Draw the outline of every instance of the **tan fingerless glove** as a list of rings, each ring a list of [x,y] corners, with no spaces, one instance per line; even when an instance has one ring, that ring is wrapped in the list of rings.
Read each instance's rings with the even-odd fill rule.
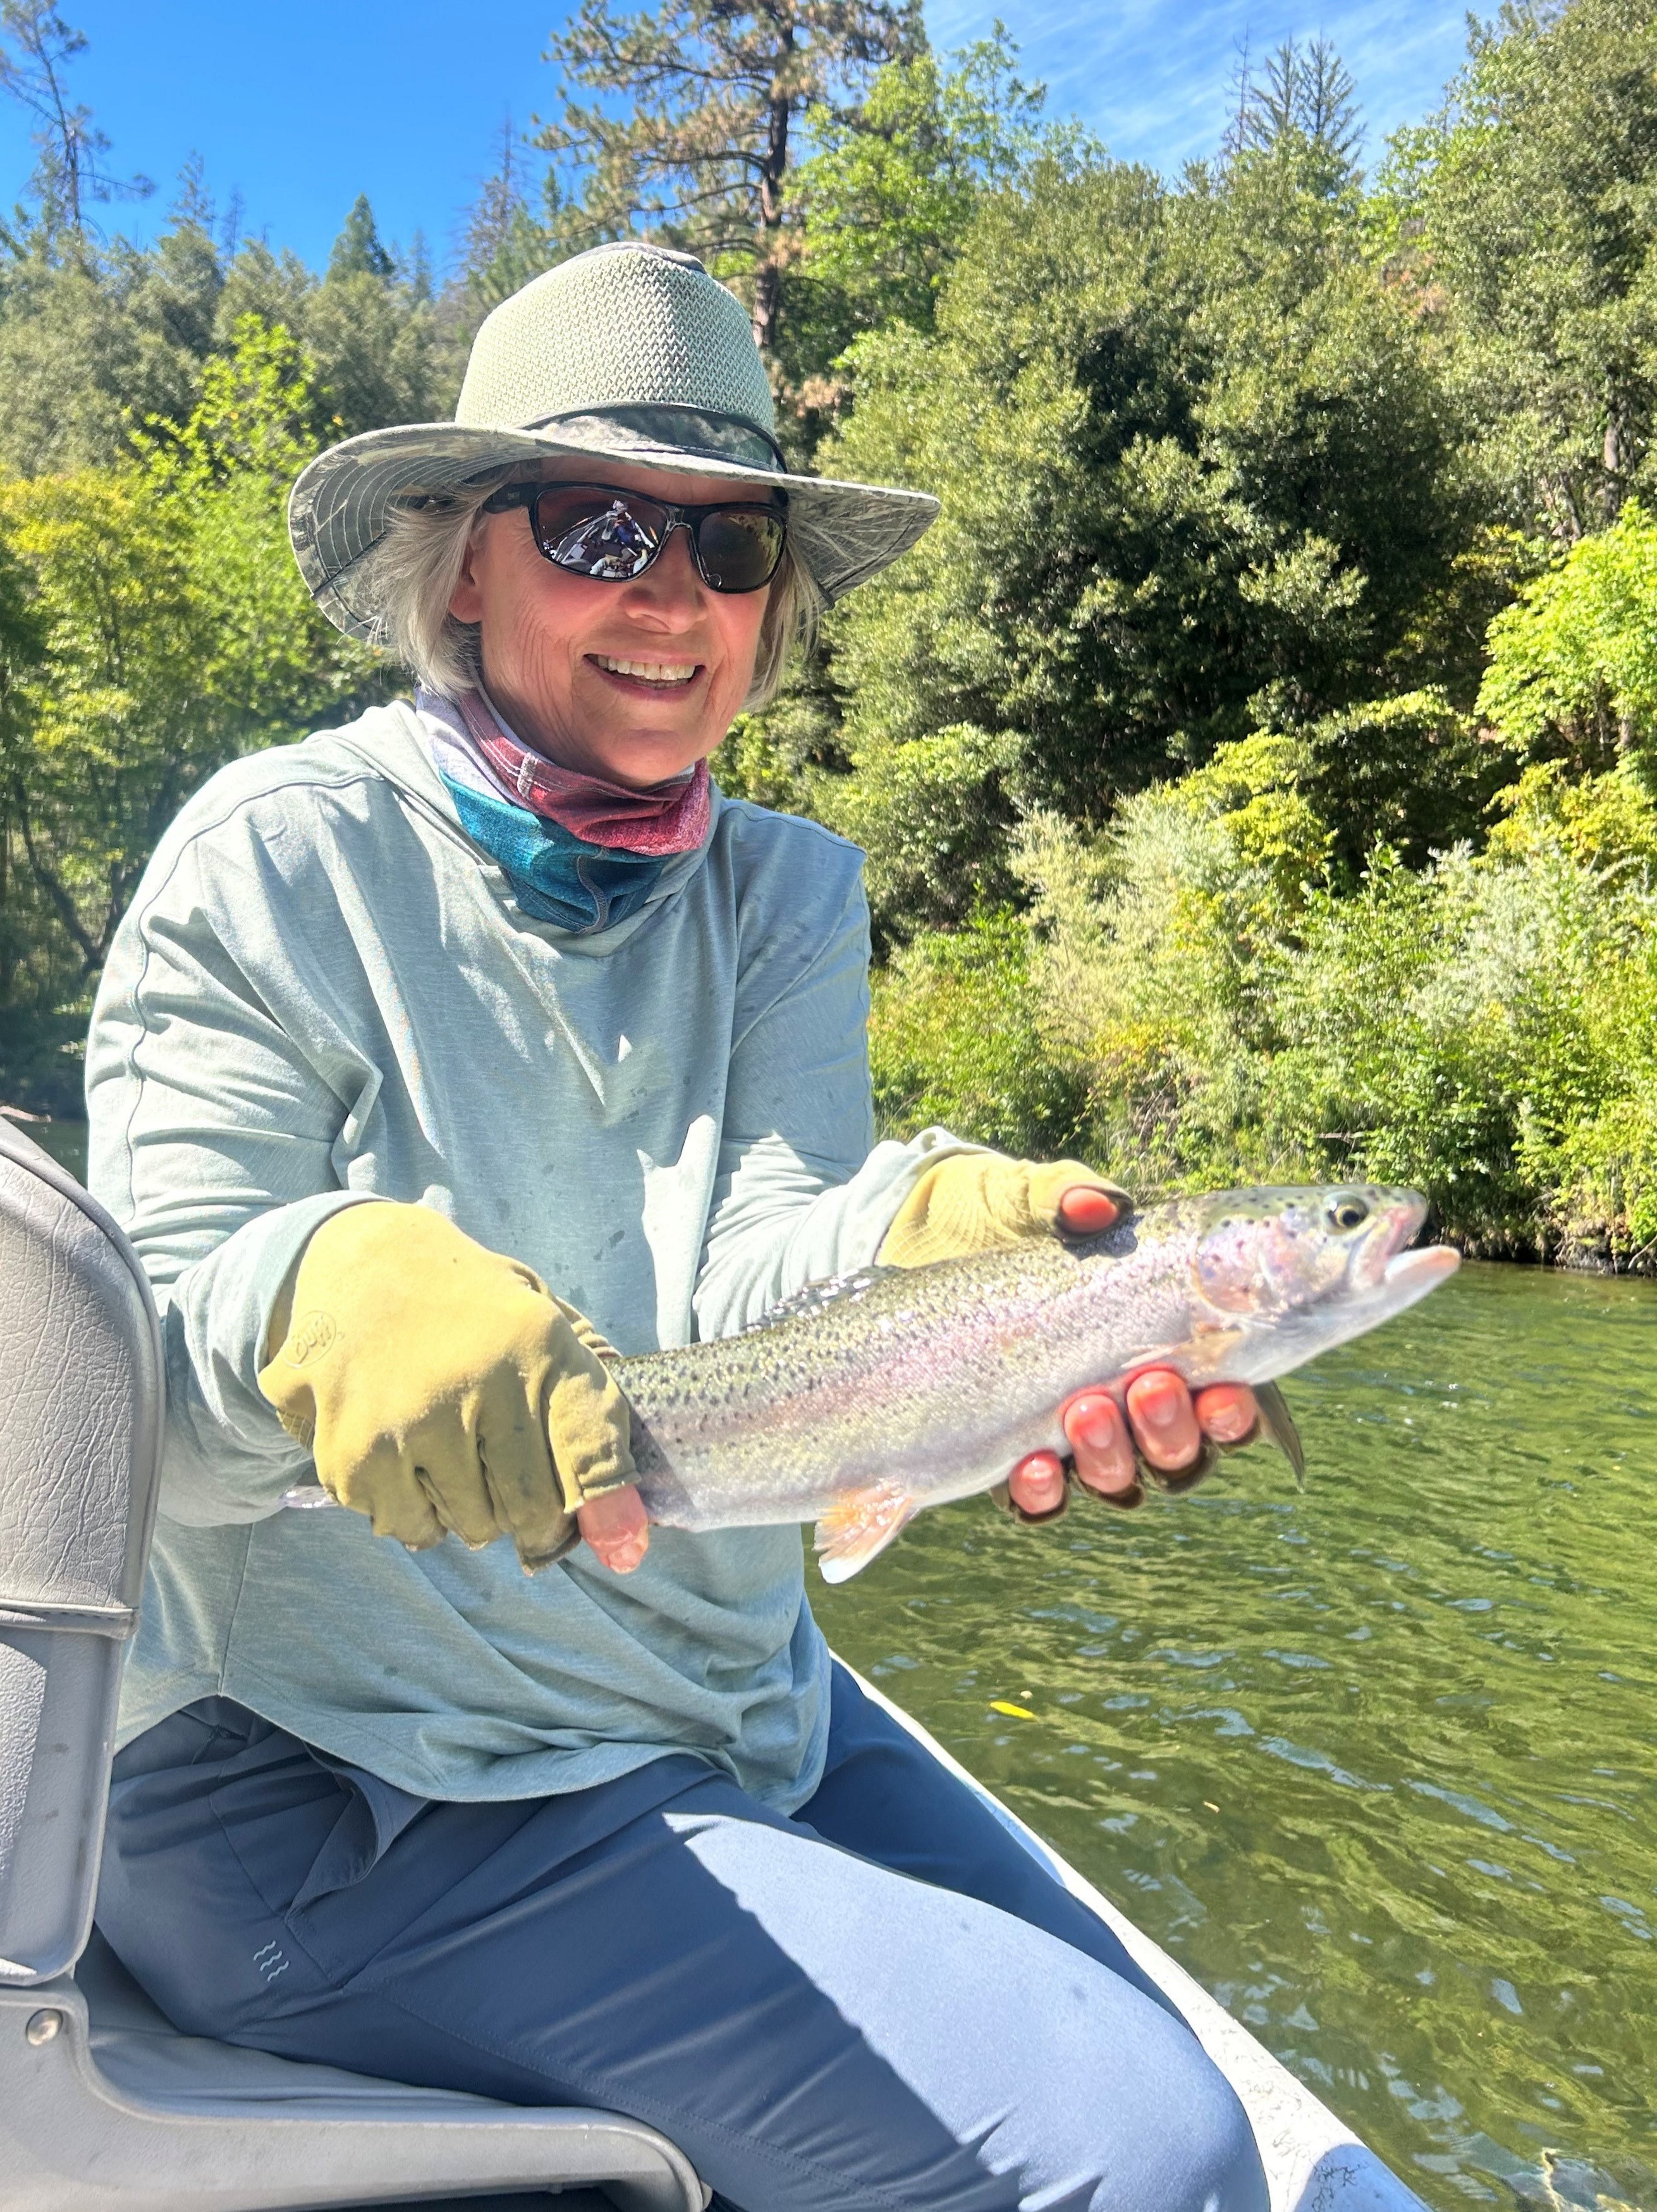
[[[1132,1208],[1128,1194],[1081,1164],[1068,1160],[1042,1164],[984,1152],[949,1156],[923,1173],[894,1218],[877,1255],[878,1264],[913,1267],[992,1249],[1008,1249],[1029,1238],[1058,1233],[1059,1203],[1066,1193],[1080,1185],[1100,1189],[1113,1200],[1122,1215]]]
[[[259,1386],[289,1432],[312,1449],[319,1482],[341,1504],[369,1516],[375,1532],[422,1549],[451,1532],[476,1549],[510,1534],[526,1571],[555,1561],[579,1540],[573,1516],[580,1505],[633,1480],[628,1406],[604,1363],[614,1352],[581,1314],[552,1295],[528,1267],[481,1246],[428,1206],[372,1201],[333,1214],[311,1237],[273,1319]]]

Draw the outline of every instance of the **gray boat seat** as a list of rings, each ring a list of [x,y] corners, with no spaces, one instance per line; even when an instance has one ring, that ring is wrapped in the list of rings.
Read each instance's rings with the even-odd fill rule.
[[[137,1260],[116,1224],[64,1169],[0,1117],[0,2212],[299,2212],[299,2208],[543,2201],[556,2191],[570,2212],[595,2192],[623,2212],[703,2212],[708,2194],[677,2147],[637,2121],[594,2110],[520,2107],[286,2060],[179,2033],[139,1989],[91,1925],[124,1650],[136,1626],[161,1456],[162,1370],[156,1312]]]

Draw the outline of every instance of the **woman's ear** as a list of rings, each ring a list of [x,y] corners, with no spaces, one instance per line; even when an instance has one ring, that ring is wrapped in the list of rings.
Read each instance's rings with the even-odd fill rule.
[[[448,613],[460,622],[472,626],[481,622],[483,611],[483,592],[477,572],[483,547],[483,540],[493,517],[487,519],[471,532],[464,555],[458,577],[448,603]]]

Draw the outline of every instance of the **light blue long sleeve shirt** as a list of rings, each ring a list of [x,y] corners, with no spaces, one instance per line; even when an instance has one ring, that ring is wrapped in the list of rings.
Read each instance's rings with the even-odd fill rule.
[[[827,1721],[828,1655],[804,1598],[800,1532],[792,1526],[695,1535],[659,1528],[638,1571],[612,1576],[585,1549],[528,1578],[506,1540],[475,1554],[453,1540],[411,1555],[354,1513],[282,1510],[282,1494],[313,1472],[256,1387],[274,1299],[312,1231],[339,1206],[379,1197],[432,1205],[483,1243],[524,1260],[628,1352],[730,1334],[808,1281],[869,1263],[920,1171],[957,1140],[932,1131],[909,1146],[874,1145],[865,1038],[868,936],[859,853],[816,825],[718,797],[707,843],[671,862],[645,911],[608,931],[575,938],[522,915],[502,874],[462,831],[414,708],[401,704],[222,770],[190,802],[160,845],[119,932],[97,1000],[88,1049],[91,1186],[132,1237],[162,1307],[169,1406],[161,1497],[143,1616],[123,1690],[121,1741],[201,1695],[226,1693],[322,1749],[425,1797],[513,1799],[590,1786],[671,1752],[695,1752],[781,1809],[804,1802],[819,1779]]]

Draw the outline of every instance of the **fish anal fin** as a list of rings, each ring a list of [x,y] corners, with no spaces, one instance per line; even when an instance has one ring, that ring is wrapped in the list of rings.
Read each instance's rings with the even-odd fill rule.
[[[915,1499],[893,1484],[883,1482],[841,1494],[816,1522],[814,1540],[823,1579],[831,1584],[843,1582],[860,1571],[896,1536],[918,1510]]]
[[[1305,1467],[1304,1449],[1296,1424],[1278,1383],[1274,1381],[1254,1385],[1254,1394],[1262,1433],[1278,1446],[1290,1462],[1298,1487],[1304,1487]]]

